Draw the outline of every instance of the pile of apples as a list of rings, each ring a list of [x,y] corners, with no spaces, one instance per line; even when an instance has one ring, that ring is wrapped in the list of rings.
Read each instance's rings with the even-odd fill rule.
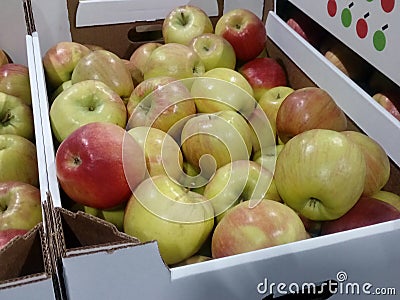
[[[400,217],[400,196],[382,190],[390,177],[390,162],[383,148],[373,139],[362,133],[347,130],[347,117],[327,92],[317,87],[308,87],[295,90],[287,85],[285,69],[265,52],[266,30],[261,19],[247,9],[237,9],[227,12],[213,25],[209,17],[198,7],[188,5],[175,8],[166,16],[162,29],[164,43],[148,42],[137,48],[129,58],[120,58],[107,49],[71,42],[60,42],[46,52],[43,59],[51,104],[49,114],[56,145],[56,169],[59,183],[65,195],[64,203],[72,203],[71,209],[80,209],[111,222],[121,230],[143,242],[157,240],[161,256],[168,265],[226,256],[303,240],[311,237],[359,227]]]
[[[13,63],[9,56],[4,50],[0,49],[0,171],[0,249],[4,248],[14,237],[25,234],[42,220],[37,157],[35,138],[30,84],[28,67],[21,64]]]

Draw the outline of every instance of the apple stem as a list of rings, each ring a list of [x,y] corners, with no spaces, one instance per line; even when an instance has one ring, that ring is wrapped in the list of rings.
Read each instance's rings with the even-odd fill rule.
[[[185,14],[182,12],[180,13],[181,17],[181,21],[182,25],[186,25],[188,23],[186,17],[185,19]]]
[[[4,116],[2,120],[1,121],[2,124],[8,123],[13,117],[13,115],[8,111]]]

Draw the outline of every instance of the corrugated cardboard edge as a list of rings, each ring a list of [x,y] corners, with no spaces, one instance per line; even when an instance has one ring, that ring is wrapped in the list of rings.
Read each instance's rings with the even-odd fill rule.
[[[2,249],[0,251],[4,253],[5,252],[13,252],[15,247],[28,247],[30,242],[31,247],[37,235],[39,235],[40,241],[40,251],[42,255],[43,267],[44,267],[43,272],[39,272],[23,276],[8,279],[0,282],[0,291],[6,288],[10,288],[33,282],[39,281],[46,280],[50,279],[52,275],[52,267],[50,262],[50,258],[48,250],[48,247],[43,228],[43,222],[38,223],[38,224],[25,234],[15,238]],[[14,268],[11,263],[10,267]],[[29,251],[33,251],[31,248]],[[35,251],[39,251],[36,248]],[[27,257],[30,255],[27,253]]]

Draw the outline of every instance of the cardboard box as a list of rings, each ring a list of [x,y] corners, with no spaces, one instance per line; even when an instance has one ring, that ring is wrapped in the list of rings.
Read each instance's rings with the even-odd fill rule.
[[[42,130],[42,124],[37,83],[32,40],[27,31],[29,25],[25,18],[24,1],[18,1],[4,0],[0,12],[0,24],[2,29],[0,37],[0,45],[11,58],[12,62],[25,65],[29,68],[32,102],[32,107],[34,118],[35,137],[39,174],[39,188],[43,206],[42,211],[43,220],[25,235],[15,238],[0,251],[0,299],[56,299],[55,285],[57,281],[53,271],[53,265],[51,253],[52,247],[48,239],[48,228],[45,220],[47,216],[45,206],[48,199],[48,180],[46,168]]]
[[[142,243],[121,233],[107,223],[81,212],[75,213],[63,208],[62,192],[58,185],[55,170],[53,142],[48,114],[48,100],[41,96],[42,121],[50,195],[54,204],[53,215],[54,235],[59,250],[60,274],[64,279],[64,296],[71,299],[125,299],[135,297],[146,299],[267,299],[290,292],[296,292],[302,285],[324,290],[328,294],[328,282],[335,282],[342,292],[331,295],[330,299],[345,299],[351,296],[364,299],[367,292],[377,293],[379,288],[387,293],[400,292],[400,285],[397,279],[400,275],[399,261],[397,242],[400,235],[400,221],[393,221],[349,231],[224,258],[183,266],[169,267],[164,264],[158,251],[157,242]],[[268,53],[283,63],[289,72],[290,84],[295,88],[321,84],[315,70],[309,66],[314,64],[334,76],[329,79],[336,84],[324,85],[331,93],[338,88],[355,95],[360,99],[369,99],[359,88],[340,74],[311,48],[304,44],[274,13],[270,13],[266,21],[268,36]],[[105,45],[115,46],[116,52],[126,56],[137,44],[118,45],[109,43],[107,34],[103,34]],[[399,193],[398,165],[392,162],[393,173],[387,188]],[[384,112],[370,101],[368,112],[380,121]],[[70,21],[75,21],[77,1],[68,1]],[[37,64],[38,77],[42,83],[42,96],[46,91],[42,66]],[[349,120],[357,121],[354,108],[339,103],[349,113]],[[108,25],[101,24],[89,29],[107,33]],[[38,44],[34,52],[43,54],[46,48]],[[291,49],[300,49],[301,56],[292,55]],[[77,30],[71,22],[72,40]],[[396,299],[396,296],[385,296],[385,299]],[[395,153],[389,143],[385,147]],[[271,6],[270,0],[263,8]],[[358,122],[351,124],[358,129]],[[87,41],[83,33],[80,39]],[[158,24],[156,19],[149,24]],[[308,64],[301,64],[304,59]],[[354,295],[358,288],[359,295]]]

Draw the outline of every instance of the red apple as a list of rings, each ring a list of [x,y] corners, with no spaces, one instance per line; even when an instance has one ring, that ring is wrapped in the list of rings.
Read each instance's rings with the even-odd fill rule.
[[[324,33],[321,27],[319,27],[317,23],[313,22],[313,20],[301,11],[297,10],[287,21],[286,23],[303,38],[307,41],[314,46],[318,46],[324,34]]]
[[[264,50],[267,38],[265,25],[259,17],[249,10],[243,8],[239,8],[227,12],[220,17],[215,26],[215,34],[220,35],[226,39],[234,48],[237,59],[245,62],[255,58]]]
[[[354,206],[344,215],[336,220],[326,221],[322,223],[321,234],[324,235],[340,232],[353,229],[376,224],[392,220],[400,219],[400,212],[393,206],[380,200],[367,196],[361,196]]]
[[[27,183],[16,181],[4,181],[0,183],[0,230],[13,229],[17,229],[30,230],[37,224],[42,221],[42,215],[40,191],[37,187]]]
[[[211,249],[213,258],[219,258],[260,249],[266,248],[306,239],[308,235],[300,217],[289,207],[281,203],[271,200],[264,199],[260,201],[253,207],[250,200],[242,202],[231,208],[221,220],[216,227],[212,237]]]
[[[119,205],[128,200],[134,187],[145,178],[146,165],[143,152],[139,144],[121,127],[112,123],[94,122],[79,127],[62,142],[56,152],[56,171],[61,186],[66,194],[77,203],[99,209],[108,209]]]
[[[161,43],[155,42],[148,42],[139,46],[131,55],[129,59],[129,60],[131,64],[131,73],[135,87],[141,82],[144,80],[144,68],[148,58],[149,58],[154,49],[155,49],[162,45]]]
[[[268,90],[274,87],[287,85],[287,80],[286,73],[284,69],[274,58],[264,57],[258,57],[246,63],[240,67],[238,71],[248,80],[253,89],[255,99],[259,101],[262,95]]]
[[[285,143],[299,133],[312,129],[329,129],[337,131],[342,131],[347,129],[347,120],[346,116],[340,107],[335,102],[333,98],[323,89],[316,87],[306,87],[295,90],[287,96],[281,104],[278,110],[276,120],[276,127],[278,136],[284,144]]]
[[[18,236],[24,235],[24,234],[28,232],[28,230],[20,229],[7,229],[5,230],[0,230],[0,250],[4,247],[13,239]]]
[[[27,66],[20,64],[13,63],[9,63],[4,65],[0,67],[0,91],[13,96],[20,98],[26,105],[31,105],[31,95],[29,74],[29,70]]]
[[[381,91],[383,92],[378,92],[374,94],[372,98],[383,107],[398,120],[400,121],[400,113],[398,109],[394,103],[397,103],[397,105],[400,105],[400,97],[398,94],[391,91]]]

